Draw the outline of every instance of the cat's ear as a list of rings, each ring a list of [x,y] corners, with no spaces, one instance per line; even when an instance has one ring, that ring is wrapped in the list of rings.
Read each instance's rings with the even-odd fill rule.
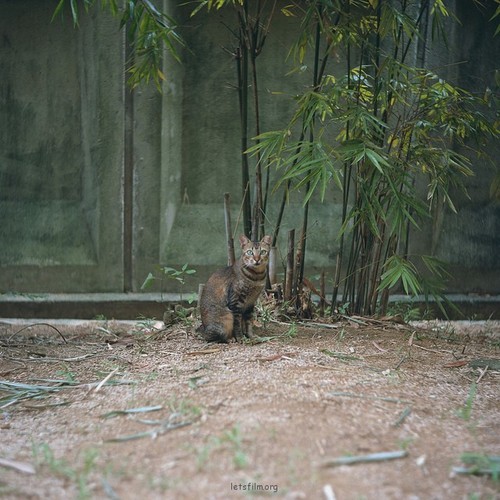
[[[263,243],[270,246],[272,245],[272,237],[268,235],[266,235],[262,238],[261,243]]]
[[[246,245],[252,242],[244,235],[242,235],[239,237],[239,241],[242,248]]]

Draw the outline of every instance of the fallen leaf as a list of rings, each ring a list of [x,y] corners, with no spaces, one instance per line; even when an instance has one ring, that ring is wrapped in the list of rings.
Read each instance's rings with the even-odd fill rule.
[[[376,342],[372,342],[372,343],[379,351],[384,352],[389,352],[385,349],[384,349],[377,344]]]
[[[271,361],[278,360],[283,358],[283,355],[281,354],[275,354],[275,355],[264,357],[256,358],[257,361]]]
[[[456,361],[448,363],[443,365],[443,367],[450,368],[454,368],[464,366],[468,364],[468,361],[464,360],[458,360],[460,361]]]
[[[216,353],[221,351],[222,350],[218,348],[214,348],[212,349],[206,349],[204,350],[192,351],[185,354],[189,355],[200,355]]]
[[[0,458],[0,466],[2,466],[16,470],[20,472],[22,472],[30,474],[35,474],[35,469],[33,465],[32,464],[15,461],[2,458]]]

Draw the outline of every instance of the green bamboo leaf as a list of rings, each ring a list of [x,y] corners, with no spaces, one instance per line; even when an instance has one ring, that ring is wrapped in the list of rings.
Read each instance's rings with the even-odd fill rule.
[[[390,167],[390,165],[385,158],[383,158],[380,154],[373,150],[369,149],[365,149],[365,154],[368,159],[377,169],[380,173],[384,174],[385,172],[382,166],[386,167]]]
[[[156,279],[152,273],[150,272],[147,276],[145,280],[141,286],[141,290],[143,290],[149,288],[155,280]]]
[[[62,11],[63,5],[64,7],[65,0],[60,0],[54,11],[53,15],[52,16],[51,21],[53,21]]]
[[[74,25],[78,25],[78,8],[76,2],[76,0],[70,0],[70,6]]]
[[[407,260],[395,255],[387,260],[385,266],[385,270],[381,277],[381,281],[378,289],[380,291],[387,288],[393,288],[400,280],[401,282],[405,293],[409,294],[410,292],[414,295],[418,295],[421,290],[421,286],[419,280],[416,268]]]

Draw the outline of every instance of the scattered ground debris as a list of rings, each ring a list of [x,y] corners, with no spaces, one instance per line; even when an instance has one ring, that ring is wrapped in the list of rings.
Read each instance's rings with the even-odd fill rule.
[[[49,322],[31,327],[22,322],[0,323],[0,495],[5,499],[36,498],[146,498],[153,500],[203,498],[217,499],[238,498],[245,492],[285,498],[372,498],[375,485],[378,498],[497,498],[500,493],[498,466],[500,397],[500,371],[494,361],[500,359],[500,322],[486,322],[470,325],[436,322],[409,325],[387,320],[356,317],[294,323],[260,317],[259,341],[222,345],[208,344],[196,335],[196,323],[184,319],[169,327],[155,320],[128,322],[101,321],[77,323]]]

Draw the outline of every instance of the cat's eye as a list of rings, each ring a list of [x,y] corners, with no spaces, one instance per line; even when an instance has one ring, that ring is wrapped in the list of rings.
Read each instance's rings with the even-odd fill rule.
[[[251,256],[253,254],[253,250],[250,249],[246,251],[246,255]]]
[[[260,252],[261,256],[262,254],[263,256],[267,254],[267,250],[261,250]]]

